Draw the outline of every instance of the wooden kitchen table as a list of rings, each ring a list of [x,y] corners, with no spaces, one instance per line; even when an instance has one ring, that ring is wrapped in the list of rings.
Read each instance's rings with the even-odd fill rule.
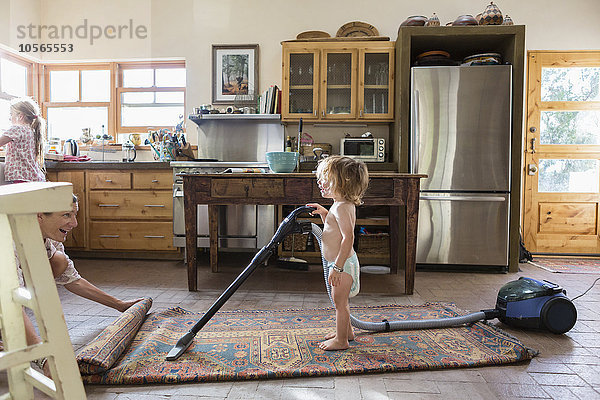
[[[311,173],[287,173],[283,174],[269,173],[262,174],[242,173],[232,174],[181,174],[183,182],[185,214],[188,287],[190,291],[197,291],[197,205],[208,204],[210,247],[210,264],[212,272],[217,272],[218,238],[218,205],[248,204],[253,205],[303,205],[313,202],[331,205],[331,200],[322,198],[316,183],[316,176]],[[412,294],[414,287],[417,229],[420,179],[426,175],[385,172],[371,172],[369,187],[363,199],[365,205],[382,205],[390,207],[390,244],[391,272],[397,274],[400,263],[400,248],[404,248],[405,294]],[[402,224],[401,206],[404,210],[404,224]],[[405,229],[401,232],[401,224]]]

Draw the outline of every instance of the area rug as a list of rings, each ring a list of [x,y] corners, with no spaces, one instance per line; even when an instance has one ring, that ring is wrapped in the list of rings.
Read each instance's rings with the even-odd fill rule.
[[[551,272],[556,273],[590,274],[600,274],[600,259],[584,258],[565,258],[543,257],[539,257],[535,256],[533,261],[529,261],[530,264]]]
[[[129,345],[123,348],[123,337],[130,335],[132,322],[108,327],[108,334],[103,333],[77,355],[84,382],[102,384],[133,384],[217,381],[336,375],[505,364],[530,359],[536,354],[514,338],[494,327],[482,322],[460,327],[436,329],[374,333],[356,330],[356,337],[348,350],[328,352],[320,349],[317,344],[335,327],[334,309],[284,310],[265,310],[218,312],[198,334],[192,346],[175,362],[166,361],[165,356],[180,337],[202,316],[177,307],[148,315]],[[360,319],[369,321],[440,318],[466,314],[450,303],[427,303],[419,306],[404,306],[394,305],[352,308],[352,313]],[[120,347],[115,352],[110,352],[110,346]]]

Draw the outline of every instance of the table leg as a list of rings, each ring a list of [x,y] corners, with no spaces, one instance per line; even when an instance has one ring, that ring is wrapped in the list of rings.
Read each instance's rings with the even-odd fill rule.
[[[405,293],[410,295],[413,294],[416,266],[416,253],[417,231],[419,200],[419,179],[412,179],[407,182],[407,196],[405,211],[406,230],[405,257]]]
[[[400,246],[403,246],[402,239],[401,235],[399,235],[400,222],[399,217],[399,206],[390,206],[389,209],[390,214],[389,218],[390,236],[390,264],[391,274],[397,274],[400,261],[400,257],[399,252]]]
[[[189,199],[187,193],[188,192],[184,191],[185,217],[186,239],[187,273],[188,271],[188,291],[197,291],[197,214],[197,206],[190,197]],[[193,207],[189,205],[194,204]]]
[[[209,223],[209,231],[210,253],[210,266],[212,272],[218,272],[218,206],[214,205],[208,205]]]

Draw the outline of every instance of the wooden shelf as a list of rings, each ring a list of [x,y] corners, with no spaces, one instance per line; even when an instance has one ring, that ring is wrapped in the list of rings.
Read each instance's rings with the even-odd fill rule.
[[[328,89],[346,90],[347,90],[351,89],[351,85],[329,85],[328,83],[327,88]]]
[[[357,256],[359,257],[359,262],[362,258],[362,263],[367,262],[373,262],[389,264],[390,258],[389,254],[381,255],[376,254],[364,253],[357,252]],[[316,251],[294,251],[294,256],[302,259],[313,260],[317,259],[321,261],[321,253]],[[282,250],[281,253],[281,257],[292,257],[292,251]]]
[[[382,226],[389,226],[389,219],[390,218],[386,217],[376,218],[360,218],[356,219],[356,225]],[[309,222],[317,224],[322,225],[321,218],[311,218],[299,217],[296,219],[300,222]]]
[[[314,86],[312,85],[290,85],[290,90],[313,90],[314,88]]]
[[[366,89],[370,89],[385,90],[389,90],[389,86],[387,85],[369,85],[365,84],[364,87]]]
[[[190,120],[198,124],[204,120],[214,120],[237,121],[278,121],[282,118],[280,114],[223,114],[190,114],[188,117]]]

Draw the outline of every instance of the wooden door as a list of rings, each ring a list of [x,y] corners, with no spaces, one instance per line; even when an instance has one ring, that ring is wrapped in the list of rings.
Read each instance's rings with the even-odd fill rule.
[[[393,115],[394,107],[393,103],[394,95],[394,52],[393,48],[366,48],[360,50],[359,55],[358,103],[359,119],[374,119],[378,120],[387,119],[393,119]]]
[[[321,56],[321,69],[320,74],[321,78],[320,118],[325,119],[340,120],[357,119],[357,88],[358,62],[357,49],[344,48],[336,49],[323,49]]]
[[[528,53],[528,83],[526,135],[524,165],[524,239],[526,247],[534,253],[569,254],[600,254],[599,226],[600,184],[600,51],[557,52],[553,51],[533,51]]]
[[[320,51],[314,47],[296,46],[291,46],[284,43],[283,52],[283,63],[282,68],[283,72],[282,105],[282,118],[287,119],[291,118],[296,119],[302,118],[307,119],[318,119],[319,56]]]

